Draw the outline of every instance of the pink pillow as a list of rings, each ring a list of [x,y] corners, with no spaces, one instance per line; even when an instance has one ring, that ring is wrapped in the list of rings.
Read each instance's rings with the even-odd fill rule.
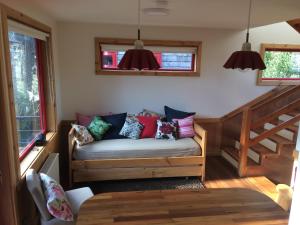
[[[94,116],[85,115],[78,113],[76,113],[76,118],[78,125],[84,126],[87,127],[91,122]]]
[[[171,121],[176,122],[177,120],[179,127],[179,138],[185,138],[194,137],[195,135],[194,129],[193,126],[194,116],[189,116],[183,119],[174,119]]]
[[[85,115],[78,113],[76,113],[76,116],[77,124],[83,126],[88,127],[95,116],[101,116],[112,115],[112,112],[108,112],[110,113],[105,113],[90,115]]]

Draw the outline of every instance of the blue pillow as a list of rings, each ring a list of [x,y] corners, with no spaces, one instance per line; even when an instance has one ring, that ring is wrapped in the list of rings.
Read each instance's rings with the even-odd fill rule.
[[[127,115],[127,113],[121,113],[123,114],[118,114],[103,116],[101,116],[102,120],[112,125],[110,129],[105,133],[102,139],[103,140],[120,139],[122,139],[127,138],[119,134],[125,122]]]
[[[172,122],[172,119],[181,119],[185,118],[189,116],[195,115],[195,112],[186,112],[173,109],[167,106],[164,106],[165,113],[167,121],[168,122]]]

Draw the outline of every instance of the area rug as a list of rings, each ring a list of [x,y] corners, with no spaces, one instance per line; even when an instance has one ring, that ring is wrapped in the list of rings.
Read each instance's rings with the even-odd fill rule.
[[[129,180],[111,181],[93,182],[82,184],[82,186],[88,186],[92,189],[95,194],[99,193],[112,192],[139,191],[156,190],[180,189],[178,190],[199,190],[205,188],[205,187],[197,177],[191,177],[187,179],[185,178],[171,178],[149,179]]]

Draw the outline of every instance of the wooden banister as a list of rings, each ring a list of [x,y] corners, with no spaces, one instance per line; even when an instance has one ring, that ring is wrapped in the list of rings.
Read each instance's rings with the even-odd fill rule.
[[[251,113],[250,107],[246,107],[243,112],[242,126],[241,130],[240,141],[239,163],[239,175],[242,177],[246,175],[247,169],[247,162],[249,145],[250,131],[251,120],[251,116],[252,112]]]
[[[247,107],[252,107],[252,108],[258,105],[258,104],[262,105],[269,101],[273,98],[277,96],[278,96],[279,93],[284,93],[291,90],[291,89],[295,88],[294,86],[284,87],[280,86],[276,88],[275,88],[268,92],[264,94],[245,104],[241,106],[235,110],[229,113],[222,117],[222,119],[223,121],[227,119],[231,118],[239,114],[240,113],[242,113],[246,106]]]
[[[251,128],[254,129],[262,126],[266,123],[269,122],[274,119],[278,118],[278,116],[279,116],[290,111],[291,110],[296,108],[300,106],[300,99],[298,99],[281,108],[264,117],[259,119],[256,121],[252,122]]]
[[[259,143],[261,141],[266,138],[289,126],[292,125],[300,120],[300,114],[298,114],[298,115],[291,119],[283,123],[282,123],[275,127],[269,130],[265,131],[256,137],[250,140],[250,142],[249,146],[252,146]]]
[[[283,91],[282,90],[279,94],[267,99],[266,101],[262,102],[259,103],[253,106],[252,107],[252,111],[254,111],[260,108],[265,105],[270,103],[281,98],[284,98],[289,95],[293,93],[297,90],[300,90],[300,85],[296,85],[296,86],[289,87]]]

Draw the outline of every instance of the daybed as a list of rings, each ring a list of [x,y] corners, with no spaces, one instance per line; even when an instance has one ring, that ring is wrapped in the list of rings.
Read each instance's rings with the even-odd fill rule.
[[[158,140],[150,138],[136,140],[126,139],[105,140],[78,147],[74,139],[75,131],[72,127],[68,135],[69,149],[69,154],[70,170],[69,168],[70,183],[77,182],[130,179],[147,178],[174,177],[184,177],[195,176],[200,177],[203,182],[205,178],[205,161],[206,151],[207,133],[200,125],[195,123],[194,128],[196,134],[194,138],[185,138],[174,141],[166,140]]]

